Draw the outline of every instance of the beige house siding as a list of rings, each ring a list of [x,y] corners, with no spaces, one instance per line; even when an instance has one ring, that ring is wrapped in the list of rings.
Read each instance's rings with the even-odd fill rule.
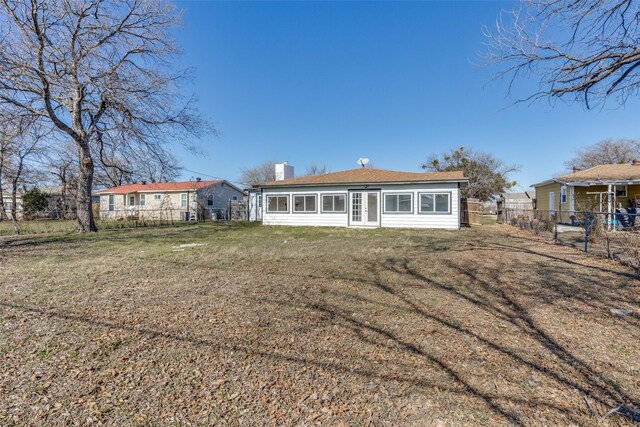
[[[114,220],[130,218],[157,220],[171,220],[176,221],[184,219],[184,213],[188,211],[190,216],[204,216],[205,219],[209,219],[213,210],[223,210],[227,208],[229,201],[236,197],[238,201],[243,199],[243,193],[224,183],[219,183],[198,189],[174,191],[140,191],[127,194],[113,194],[114,202],[112,211],[109,205],[109,194],[100,194],[100,220]],[[187,198],[187,206],[182,205],[183,196]],[[144,204],[141,203],[144,197]]]

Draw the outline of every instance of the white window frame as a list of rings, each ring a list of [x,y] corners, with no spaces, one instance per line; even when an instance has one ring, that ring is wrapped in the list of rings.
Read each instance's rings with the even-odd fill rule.
[[[144,194],[140,194],[139,197],[139,205],[141,206],[145,206],[146,204],[146,195]]]
[[[181,208],[185,208],[188,207],[188,193],[181,193],[180,198],[180,206]]]
[[[234,196],[236,195],[232,196],[232,200],[234,201],[237,201],[238,200],[238,196]]]
[[[115,195],[111,194],[109,195],[108,196],[108,211],[112,212],[115,211]]]
[[[160,194],[154,194],[154,200],[160,200],[162,199],[162,195]]]
[[[410,192],[394,192],[392,193],[383,193],[383,198],[384,205],[383,214],[414,214],[414,194]],[[400,196],[410,196],[410,211],[399,211],[400,205]],[[387,196],[397,196],[397,203],[396,210],[390,210],[387,205]]]
[[[560,204],[566,204],[568,201],[568,196],[567,187],[566,185],[562,185],[560,189]]]
[[[329,194],[322,194],[320,200],[321,198],[321,203],[320,208],[322,213],[347,213],[347,207],[348,209],[347,200],[348,200],[347,193],[331,193]],[[344,210],[335,210],[335,197],[342,197],[344,200]],[[331,197],[332,201],[332,210],[324,210],[324,197]]]
[[[628,186],[626,185],[624,185],[624,195],[620,194],[617,193],[621,191],[620,188],[622,186],[616,186],[615,192],[615,196],[616,198],[620,197],[624,198],[628,197]]]
[[[267,195],[266,205],[266,209],[267,213],[289,214],[290,210],[289,195],[275,194],[273,195]],[[269,199],[272,198],[286,198],[286,210],[269,210]],[[278,202],[276,200],[276,207],[278,206]]]
[[[453,200],[452,192],[442,191],[431,191],[427,192],[418,192],[418,213],[426,215],[448,215],[452,214],[452,198]],[[437,211],[436,208],[437,205],[435,199],[436,195],[446,195],[448,198],[448,206],[447,211]],[[423,195],[431,195],[434,197],[433,206],[434,211],[422,211],[422,204],[421,200]]]
[[[134,206],[135,204],[135,195],[130,195],[128,198],[128,206]]]
[[[318,212],[318,199],[317,194],[308,193],[310,194],[296,194],[292,195],[292,213],[297,214],[312,214]],[[307,197],[314,197],[314,210],[306,210]],[[304,198],[303,199],[303,210],[296,210],[296,198],[300,197]]]

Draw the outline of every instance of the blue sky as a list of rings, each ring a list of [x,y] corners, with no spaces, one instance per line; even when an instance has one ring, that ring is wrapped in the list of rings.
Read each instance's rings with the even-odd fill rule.
[[[198,143],[202,153],[196,156],[178,149],[178,154],[187,169],[236,181],[242,167],[255,165],[264,160],[288,160],[300,175],[310,163],[324,164],[332,171],[354,168],[359,157],[369,157],[374,167],[417,172],[426,155],[462,145],[494,153],[505,162],[519,164],[522,170],[512,176],[522,189],[563,170],[563,163],[579,148],[609,137],[640,137],[638,122],[640,102],[629,102],[623,109],[612,104],[609,108],[588,111],[578,104],[540,102],[513,106],[506,96],[506,83],[488,81],[496,70],[477,67],[478,55],[483,49],[482,27],[493,25],[501,9],[512,9],[517,3],[492,1],[360,2],[222,2],[190,1],[177,3],[184,11],[184,27],[176,34],[185,54],[180,59],[182,65],[196,67],[195,84],[185,89],[199,96],[199,109],[218,129],[220,136],[206,138]],[[185,170],[183,179],[197,175]]]

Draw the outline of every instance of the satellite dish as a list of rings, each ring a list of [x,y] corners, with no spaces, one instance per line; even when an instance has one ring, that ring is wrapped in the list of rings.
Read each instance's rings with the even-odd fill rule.
[[[369,159],[367,158],[360,158],[357,160],[357,164],[362,165],[360,166],[364,167],[369,163]]]

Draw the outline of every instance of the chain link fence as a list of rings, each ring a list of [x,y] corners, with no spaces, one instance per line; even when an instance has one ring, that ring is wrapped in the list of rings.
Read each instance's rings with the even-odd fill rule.
[[[640,209],[617,209],[613,212],[575,211],[569,212],[532,209],[511,209],[505,208],[499,218],[499,222],[517,227],[531,233],[559,243],[576,247],[588,253],[613,259],[630,266],[640,271]]]
[[[247,219],[246,203],[242,201],[230,201],[226,208],[219,208],[199,207],[189,210],[185,208],[142,209],[134,207],[114,210],[100,210],[98,206],[94,206],[94,217],[98,228],[102,230],[147,227],[171,226],[198,223],[208,221],[243,221]],[[71,232],[75,230],[77,223],[75,215],[48,210],[47,211],[26,213],[16,216],[16,220],[10,217],[0,221],[0,235],[53,233],[58,232]]]

